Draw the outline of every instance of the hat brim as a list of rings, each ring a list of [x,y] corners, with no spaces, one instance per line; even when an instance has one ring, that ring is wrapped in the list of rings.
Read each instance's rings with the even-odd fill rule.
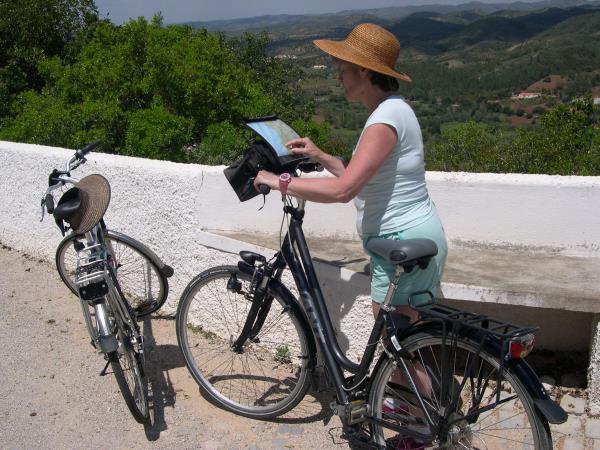
[[[354,48],[350,47],[346,42],[342,41],[322,40],[314,40],[313,42],[318,48],[336,58],[341,60],[346,61],[371,70],[389,76],[408,82],[412,82],[412,80],[407,74],[396,71],[385,65],[378,63],[371,58],[362,54]]]
[[[92,174],[81,179],[76,185],[80,192],[81,198],[81,205],[79,209],[70,220],[70,224],[75,234],[83,234],[91,230],[103,217],[107,209],[110,202],[111,194],[110,184],[102,175],[96,174]]]

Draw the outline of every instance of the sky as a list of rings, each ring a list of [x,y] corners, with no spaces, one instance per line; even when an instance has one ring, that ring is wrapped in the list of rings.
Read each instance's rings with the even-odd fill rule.
[[[161,12],[165,23],[172,23],[192,21],[203,21],[240,18],[258,16],[269,14],[315,14],[335,12],[352,9],[361,9],[394,6],[402,6],[420,4],[454,4],[467,3],[467,0],[331,0],[94,0],[102,16],[106,17],[116,24],[120,24],[131,18],[143,16],[149,19],[157,12]],[[478,0],[487,3],[509,3],[515,0]],[[540,0],[521,0],[528,2]]]

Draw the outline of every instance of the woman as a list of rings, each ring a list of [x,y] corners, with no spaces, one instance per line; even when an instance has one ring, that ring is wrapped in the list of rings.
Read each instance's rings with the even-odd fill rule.
[[[295,139],[286,144],[293,154],[309,156],[320,162],[335,178],[280,180],[277,175],[264,171],[259,172],[254,185],[264,184],[293,196],[316,202],[347,202],[353,199],[357,210],[357,230],[365,245],[373,237],[399,240],[415,238],[429,238],[437,243],[438,253],[426,270],[416,270],[402,275],[393,303],[399,312],[414,321],[419,317],[416,312],[408,307],[408,296],[415,291],[435,290],[441,278],[447,254],[447,246],[443,228],[426,188],[422,137],[420,127],[412,109],[396,91],[399,86],[398,80],[410,82],[410,76],[393,70],[400,51],[400,44],[392,34],[377,25],[367,23],[356,26],[344,41],[316,40],[315,45],[338,60],[340,70],[339,78],[348,101],[362,103],[371,113],[346,168],[339,159],[323,152],[308,138]],[[384,299],[395,268],[376,255],[371,255],[371,290],[374,315],[378,313],[380,305]]]

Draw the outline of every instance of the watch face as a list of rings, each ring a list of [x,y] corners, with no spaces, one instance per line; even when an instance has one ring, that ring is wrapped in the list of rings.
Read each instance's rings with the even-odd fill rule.
[[[282,173],[280,176],[280,181],[287,182],[289,183],[291,180],[291,175],[288,173]]]

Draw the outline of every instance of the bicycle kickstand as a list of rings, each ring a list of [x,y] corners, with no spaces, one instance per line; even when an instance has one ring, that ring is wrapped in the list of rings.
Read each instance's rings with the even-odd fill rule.
[[[109,364],[110,366],[110,361],[109,359],[106,363],[106,364],[100,373],[100,376],[104,376],[107,375],[107,371]]]

